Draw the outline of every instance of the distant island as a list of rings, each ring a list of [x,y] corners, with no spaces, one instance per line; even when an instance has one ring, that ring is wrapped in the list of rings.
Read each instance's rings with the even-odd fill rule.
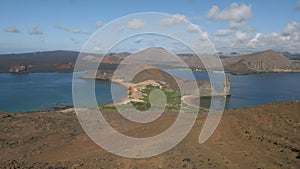
[[[171,75],[159,68],[166,68],[164,67],[175,66],[172,69],[182,66],[174,60],[170,59],[175,57],[173,54],[162,48],[149,48],[131,55],[129,60],[124,60],[123,66],[115,70],[110,71],[106,70],[91,70],[86,72],[81,78],[91,79],[106,80],[118,83],[128,88],[128,99],[122,101],[118,104],[124,105],[130,102],[142,108],[152,107],[148,98],[151,91],[155,89],[159,89],[163,91],[167,97],[168,102],[167,109],[176,109],[180,107],[181,99],[187,106],[194,106],[191,100],[201,97],[226,96],[230,96],[230,79],[228,76],[223,83],[222,90],[220,91],[215,90],[213,86],[207,81],[195,81],[183,79]],[[118,61],[116,56],[105,56],[103,60],[106,64],[110,62],[116,64]],[[82,58],[90,61],[97,60],[89,55]],[[135,76],[131,78],[132,70],[141,70]]]
[[[201,81],[184,80],[177,77],[171,75],[163,71],[152,67],[146,68],[142,71],[137,74],[131,81],[124,79],[126,73],[128,72],[125,67],[118,71],[125,73],[113,78],[113,73],[111,72],[100,71],[94,72],[95,71],[90,71],[83,75],[82,78],[90,79],[107,80],[120,84],[128,88],[128,99],[124,99],[117,103],[100,107],[103,109],[110,109],[116,105],[125,105],[130,102],[134,105],[141,110],[145,110],[151,107],[149,100],[149,95],[151,91],[155,89],[159,89],[163,91],[167,97],[167,103],[166,108],[169,110],[176,110],[180,108],[181,100],[187,105],[185,106],[191,106],[196,107],[192,104],[192,100],[200,97],[225,96],[230,96],[230,79],[231,78],[227,77],[223,84],[223,88],[222,91],[216,91],[212,85],[207,81]],[[180,90],[180,87],[185,90],[183,91]]]
[[[246,74],[270,72],[300,72],[300,59],[298,54],[292,54],[287,52],[281,53],[270,50],[250,54],[242,54],[234,53],[226,55],[224,54],[219,54],[224,67],[224,71],[233,74]],[[65,51],[61,50],[59,51],[54,51],[38,52],[18,54],[1,54],[0,73],[7,73],[11,72],[15,73],[34,72],[72,72],[77,58],[80,53],[75,51]],[[86,62],[86,66],[97,64],[100,60],[101,57],[103,57],[101,64],[101,70],[114,70],[121,63],[123,59],[130,55],[136,55],[130,53],[124,52],[122,53],[111,53],[104,56],[100,54],[84,53],[82,59]],[[199,57],[193,54],[176,54],[193,70],[205,71],[205,68]],[[167,52],[164,48],[149,48],[137,53],[146,55],[150,57],[152,55],[163,59]],[[200,55],[200,57],[211,57],[204,55]],[[175,67],[178,65],[167,65]]]

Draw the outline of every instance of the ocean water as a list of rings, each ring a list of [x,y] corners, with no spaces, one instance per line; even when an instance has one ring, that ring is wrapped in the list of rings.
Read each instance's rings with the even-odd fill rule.
[[[0,110],[15,113],[13,112],[20,113],[34,111],[50,110],[56,107],[73,106],[72,93],[72,73],[32,73],[30,74],[0,74]],[[231,96],[226,100],[226,109],[254,106],[267,103],[294,100],[300,100],[300,73],[266,73],[262,74],[240,75],[232,75],[228,74],[231,78]],[[111,88],[111,83],[107,81],[96,81],[95,85],[96,89],[96,96],[98,104],[101,105],[112,103]],[[117,96],[116,100],[123,98],[127,92],[125,88],[117,84],[112,84],[119,94]],[[184,70],[173,70],[168,72],[179,77],[187,79],[192,78],[187,76]],[[197,80],[209,80],[207,72],[193,72]],[[92,82],[92,81],[78,78],[76,79],[77,83],[84,86]],[[201,99],[200,102],[202,106],[209,106],[210,102],[210,99]],[[76,76],[80,76],[81,74],[77,72]],[[219,81],[219,85],[223,84]]]
[[[35,111],[50,110],[54,108],[60,108],[73,105],[72,92],[72,73],[31,73],[29,74],[0,74],[0,110],[8,112],[24,113],[25,112]],[[107,81],[96,81],[95,84],[96,96],[98,105],[102,105],[112,103],[111,88],[111,83]],[[127,92],[123,86],[113,83],[114,87],[118,92],[117,100],[123,98]],[[76,83],[83,86],[88,86],[89,83],[94,83],[90,80],[80,79],[81,73],[76,73],[75,76],[77,76]]]
[[[278,102],[296,100],[300,100],[300,73],[264,73],[260,74],[238,75],[225,74],[231,77],[231,96],[227,98],[225,107],[226,109],[239,108],[254,106],[268,103],[273,102]],[[189,76],[185,76],[185,70],[168,70],[166,71],[176,76],[186,79],[193,79]],[[209,80],[208,73],[204,72],[194,71],[193,73],[196,80]],[[207,107],[211,104],[211,99],[205,98],[200,99],[200,105]],[[216,80],[216,85],[222,85],[223,82]],[[218,77],[218,74],[214,77]],[[213,87],[218,88],[218,86]]]

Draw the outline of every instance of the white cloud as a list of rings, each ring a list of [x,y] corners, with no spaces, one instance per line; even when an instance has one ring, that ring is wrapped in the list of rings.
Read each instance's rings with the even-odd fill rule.
[[[209,11],[206,16],[210,19],[215,19],[219,21],[225,21],[229,22],[229,27],[232,29],[236,29],[241,27],[245,22],[253,17],[252,10],[252,6],[250,5],[244,4],[232,3],[230,6],[221,11],[218,10],[220,9],[216,6],[213,6]]]
[[[256,28],[252,27],[247,27],[243,29],[243,31],[248,33],[251,32],[256,32],[257,31]]]
[[[220,12],[216,17],[219,20],[230,21],[237,22],[241,22],[252,18],[252,7],[251,5],[241,4],[240,5],[237,3],[232,3],[229,7]]]
[[[242,32],[236,32],[235,35],[236,39],[242,41],[250,39],[251,37],[248,33]]]
[[[142,19],[138,19],[136,18],[134,19],[133,19],[127,23],[127,28],[130,29],[135,29],[135,30],[139,29],[143,29],[146,25],[146,21]]]
[[[71,32],[77,34],[88,34],[91,33],[87,30],[82,30],[78,28],[71,29],[67,26],[64,25],[60,23],[58,23],[54,26],[58,29],[63,30],[67,32]]]
[[[237,51],[240,52],[247,52],[252,51],[252,52],[265,50],[268,49],[272,49],[278,51],[287,51],[292,52],[299,53],[300,45],[300,35],[298,32],[293,35],[295,36],[284,36],[281,34],[277,33],[263,34],[261,33],[251,34],[243,32],[236,32],[234,38],[230,39],[214,39],[213,42],[215,45],[217,50],[225,52]]]
[[[87,30],[83,30],[76,28],[75,27],[72,31],[73,33],[82,34],[88,34],[91,33]]]
[[[209,33],[207,32],[203,32],[203,36],[206,38],[209,38]]]
[[[250,45],[251,43],[255,43],[259,41],[258,40],[262,34],[260,33],[256,33],[256,35],[249,41]]]
[[[96,47],[95,45],[93,49],[95,52],[99,52],[103,50],[99,47],[97,45]]]
[[[96,40],[94,40],[93,42],[92,40],[92,45],[90,47],[91,51],[96,52],[104,52],[105,50],[104,46],[103,45],[100,41]]]
[[[208,12],[206,15],[207,18],[211,18],[215,17],[215,16],[217,13],[219,9],[219,7],[214,5]]]
[[[99,21],[95,23],[96,27],[99,28],[105,25],[105,23],[100,21]]]
[[[226,36],[232,34],[234,31],[231,29],[219,29],[221,30],[217,30],[214,34],[216,36]]]
[[[32,29],[28,30],[28,34],[33,35],[42,35],[43,33],[42,29],[41,31],[40,28],[37,26],[33,27]]]
[[[178,14],[176,14],[170,17],[166,18],[160,20],[160,24],[164,26],[169,26],[173,25],[180,24],[184,23],[188,21],[188,18],[186,16]]]
[[[62,23],[58,23],[54,26],[58,29],[65,30],[66,31],[70,31],[69,27],[66,26],[61,24]]]
[[[299,31],[300,28],[298,22],[295,21],[291,23],[286,24],[288,25],[286,26],[282,29],[281,35],[282,34],[284,36],[292,36]]]
[[[241,27],[245,22],[246,21],[238,22],[234,22],[230,21],[229,23],[229,27],[232,29],[237,29]]]
[[[255,37],[250,40],[248,44],[249,46],[250,47],[262,50],[263,49],[269,49],[267,48],[279,50],[284,48],[288,48],[289,44],[288,46],[289,41],[284,40],[278,33],[273,33],[269,34],[256,34]]]
[[[200,32],[201,31],[201,27],[199,25],[191,24],[190,24],[187,29],[188,32],[193,32],[191,33],[196,32]]]
[[[143,39],[144,38],[137,38],[133,41],[136,43],[141,43]]]
[[[7,27],[3,30],[6,32],[11,33],[21,33],[21,31],[17,28],[13,26],[9,27]]]

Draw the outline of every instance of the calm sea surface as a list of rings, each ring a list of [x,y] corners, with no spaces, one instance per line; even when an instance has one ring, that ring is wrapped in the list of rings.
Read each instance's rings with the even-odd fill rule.
[[[273,102],[277,102],[295,100],[300,100],[300,73],[263,73],[261,74],[239,75],[235,75],[227,74],[231,79],[231,96],[227,98],[226,105],[226,109],[239,108],[259,105],[268,103]],[[195,71],[194,74],[197,80],[209,80],[208,73],[204,72]],[[189,79],[191,78],[186,76],[185,70],[179,70],[181,71],[174,70],[170,70],[166,72],[168,72],[182,78]],[[200,102],[201,106],[209,107],[211,99],[201,99]],[[217,84],[221,86],[223,82],[216,80]]]
[[[18,113],[33,111],[49,110],[58,107],[72,106],[72,73],[32,73],[30,74],[0,74],[0,110],[8,112],[20,112]],[[229,75],[231,78],[231,92],[232,96],[227,100],[226,108],[238,108],[258,105],[273,102],[293,100],[300,100],[300,73],[266,73],[262,74],[242,75],[238,76],[234,75]],[[96,97],[99,105],[107,104],[112,102],[110,82],[105,81],[96,81]],[[125,96],[126,92],[125,88],[117,84],[112,84],[119,94],[117,99],[120,99]],[[203,72],[194,72],[196,79],[201,80],[209,80],[207,73]],[[189,77],[185,76],[184,70],[177,71],[168,71],[180,77],[188,79]],[[85,85],[93,82],[88,80],[78,78],[76,81],[81,85]],[[210,99],[201,99],[201,104],[206,105],[210,103]],[[78,73],[78,77],[82,74]]]
[[[50,110],[56,108],[64,107],[73,105],[72,94],[72,81],[73,73],[31,73],[29,74],[0,74],[0,110],[8,112],[24,112],[46,110]],[[101,105],[112,103],[111,88],[111,83],[107,81],[96,81],[95,86],[97,102]],[[126,91],[124,87],[120,85],[116,84],[112,84],[119,94],[116,99],[121,99],[126,95]],[[92,81],[78,78],[77,77],[76,82],[77,85],[90,86],[86,84],[92,83]],[[80,77],[84,73],[76,73],[76,76]]]

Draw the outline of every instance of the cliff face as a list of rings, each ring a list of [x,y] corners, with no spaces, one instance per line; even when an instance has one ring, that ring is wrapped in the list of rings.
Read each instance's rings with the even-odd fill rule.
[[[29,72],[29,70],[30,70],[32,66],[30,65],[13,65],[15,66],[11,66],[9,72],[14,73],[20,73]]]
[[[230,96],[231,95],[230,91],[231,87],[231,83],[230,76],[227,76],[226,79],[223,84],[223,91],[226,96]]]
[[[73,70],[74,66],[74,63],[70,62],[66,63],[56,64],[54,65],[56,69],[71,70]]]

